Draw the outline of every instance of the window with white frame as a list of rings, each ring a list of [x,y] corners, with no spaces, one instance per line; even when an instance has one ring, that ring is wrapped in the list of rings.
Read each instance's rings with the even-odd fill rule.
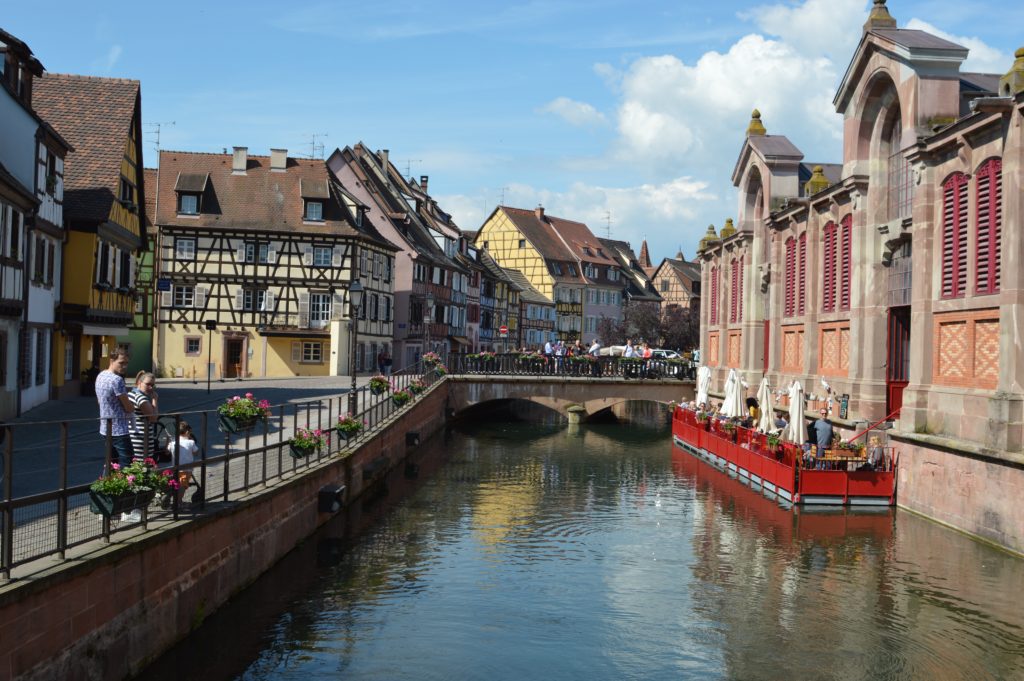
[[[193,238],[185,238],[179,237],[175,239],[175,260],[195,260],[196,250],[196,240]]]
[[[178,213],[184,215],[199,215],[199,198],[197,194],[190,194],[180,193],[178,199]]]
[[[197,336],[189,336],[184,339],[185,346],[184,350],[186,356],[198,356],[201,352],[201,337]]]
[[[304,363],[322,363],[323,359],[323,344],[319,342],[314,342],[304,341],[302,344],[302,357],[301,361]]]
[[[323,203],[319,201],[306,201],[306,209],[304,219],[308,221],[323,221]]]
[[[245,288],[242,293],[243,311],[265,311],[266,299],[267,291],[264,289]]]
[[[332,302],[330,293],[320,292],[320,293],[310,293],[310,326],[314,328],[323,328],[330,322],[331,314],[331,304]]]
[[[194,286],[184,285],[177,285],[173,287],[173,306],[177,308],[188,308],[193,307],[195,298],[195,290]]]
[[[330,267],[332,264],[333,249],[331,247],[315,246],[313,250],[313,265],[316,267]]]
[[[248,240],[245,244],[245,263],[267,263],[269,258],[269,243],[262,243]]]

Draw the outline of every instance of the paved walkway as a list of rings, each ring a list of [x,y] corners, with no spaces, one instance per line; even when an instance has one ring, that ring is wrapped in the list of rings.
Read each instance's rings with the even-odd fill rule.
[[[59,462],[60,458],[61,422],[66,423],[68,431],[68,486],[82,484],[99,476],[105,457],[105,441],[98,433],[98,409],[95,397],[77,397],[46,403],[9,422],[13,429],[13,452],[12,497],[17,498],[60,488]],[[231,396],[252,392],[259,399],[267,399],[274,407],[275,418],[280,406],[333,397],[334,416],[323,413],[323,425],[332,424],[338,413],[347,411],[347,396],[352,378],[342,376],[214,382],[208,395],[205,383],[196,384],[186,381],[157,380],[161,414],[179,413],[194,426],[198,438],[202,412],[208,417],[207,450],[214,456],[224,445],[223,437],[217,429],[216,407]],[[272,423],[271,430],[276,440],[283,425],[291,431],[293,407],[286,407],[286,424]],[[368,391],[359,389],[360,409],[365,408]],[[364,387],[370,378],[360,376],[357,380],[357,387]],[[0,480],[4,470],[0,466]]]

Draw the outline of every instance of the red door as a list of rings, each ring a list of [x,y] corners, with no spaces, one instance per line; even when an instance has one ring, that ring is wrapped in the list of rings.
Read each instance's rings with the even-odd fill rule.
[[[887,390],[887,404],[886,413],[898,417],[902,404],[903,392],[908,383],[909,373],[910,313],[910,306],[889,308],[888,321],[887,344],[887,374],[886,378]]]

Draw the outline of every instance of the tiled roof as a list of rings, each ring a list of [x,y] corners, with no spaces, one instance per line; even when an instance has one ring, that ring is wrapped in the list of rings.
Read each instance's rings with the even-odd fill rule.
[[[101,222],[108,217],[112,203],[119,193],[121,165],[140,94],[140,82],[134,80],[47,73],[33,82],[33,106],[40,116],[55,128],[75,149],[65,160],[64,189],[64,216],[71,221]],[[142,152],[140,144],[139,157],[141,162]]]
[[[961,91],[971,91],[991,93],[997,93],[999,81],[1002,76],[1001,74],[994,74],[970,72],[960,72]]]
[[[926,49],[949,49],[967,51],[965,47],[921,30],[892,28],[877,28],[869,31],[901,46],[913,49],[917,48]]]
[[[541,219],[535,211],[502,206],[498,209],[504,211],[510,220],[546,261],[561,263],[562,275],[556,274],[549,269],[549,273],[556,281],[580,284],[587,283],[579,269],[578,258],[558,234],[563,232],[575,234],[575,226],[580,226],[589,233],[585,225],[545,214]],[[577,276],[570,275],[567,264],[577,268]]]
[[[803,158],[802,152],[784,135],[755,135],[748,138],[749,143],[761,153],[765,157],[794,157]]]
[[[529,303],[549,305],[554,305],[553,301],[545,296],[532,286],[524,274],[520,270],[502,268],[511,281],[521,289],[520,297],[521,301]]]
[[[254,231],[287,231],[359,236],[364,234],[356,229],[338,201],[324,201],[322,222],[307,222],[303,220],[304,206],[300,185],[303,181],[327,184],[330,173],[322,160],[287,158],[286,172],[271,172],[269,156],[248,156],[246,174],[233,174],[231,154],[197,153],[164,150],[160,155],[159,209],[155,222],[160,226],[208,227]],[[201,199],[201,214],[197,216],[178,216],[176,188],[181,176],[198,176],[209,173],[209,179]]]
[[[144,168],[144,180],[145,186],[150,190],[146,193],[145,202],[145,214],[143,227],[148,231],[152,231],[156,214],[156,202],[157,192],[158,170],[154,168]]]

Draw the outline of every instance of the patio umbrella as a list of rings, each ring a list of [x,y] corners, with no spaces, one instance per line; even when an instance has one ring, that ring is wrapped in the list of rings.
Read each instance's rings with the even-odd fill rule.
[[[804,422],[804,394],[802,386],[799,381],[794,381],[789,388],[789,422],[783,434],[783,440],[802,445],[806,437],[806,426]]]
[[[766,433],[774,429],[774,410],[773,397],[769,385],[767,377],[763,377],[758,389],[757,398],[760,411],[760,418],[757,427],[761,432]]]
[[[708,393],[710,388],[711,374],[710,368],[706,366],[701,366],[697,372],[697,388],[696,401],[697,405],[707,403],[709,398]]]
[[[722,410],[722,414],[729,418],[743,416],[745,408],[743,396],[743,392],[740,381],[735,369],[730,369],[725,385],[725,393]]]

